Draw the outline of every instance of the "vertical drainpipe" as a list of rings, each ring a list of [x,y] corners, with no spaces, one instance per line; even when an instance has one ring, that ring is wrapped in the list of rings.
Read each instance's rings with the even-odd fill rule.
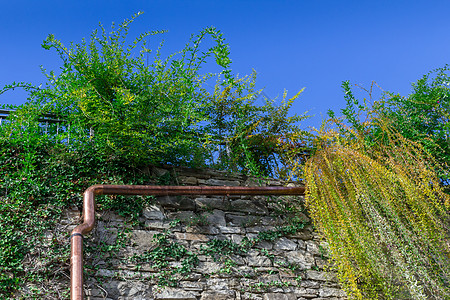
[[[98,187],[94,186],[87,189],[84,194],[83,201],[83,223],[79,225],[72,231],[71,238],[71,300],[82,300],[84,296],[83,289],[83,234],[87,234],[94,228],[95,220],[95,193]]]
[[[225,186],[221,187],[199,186],[144,186],[122,185],[95,185],[88,188],[84,193],[83,206],[83,223],[79,225],[72,231],[71,237],[71,300],[83,300],[84,296],[83,289],[83,235],[89,233],[94,228],[95,220],[95,195],[168,195],[166,196],[175,195],[304,195],[305,187],[231,187]]]

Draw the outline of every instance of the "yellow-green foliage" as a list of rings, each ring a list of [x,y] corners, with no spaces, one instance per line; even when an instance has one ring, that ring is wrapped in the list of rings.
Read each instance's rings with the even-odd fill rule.
[[[352,131],[352,138],[344,138],[334,131],[330,130],[320,132],[316,143],[317,151],[308,161],[305,168],[307,187],[306,203],[316,226],[329,245],[332,258],[340,280],[350,297],[358,299],[450,299],[450,256],[449,217],[450,197],[442,191],[434,170],[436,166],[419,145],[405,139],[379,120],[375,120],[378,132],[372,141]]]

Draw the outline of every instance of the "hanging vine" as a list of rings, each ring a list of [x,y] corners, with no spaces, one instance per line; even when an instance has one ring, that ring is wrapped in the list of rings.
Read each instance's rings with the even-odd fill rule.
[[[345,138],[337,132],[330,130],[320,132],[316,141],[317,152],[306,164],[307,197],[306,204],[320,233],[328,242],[339,278],[350,297],[358,299],[450,299],[450,270],[449,217],[450,197],[443,192],[435,172],[438,165],[425,153],[420,145],[406,139],[391,129],[385,121],[374,118],[371,124],[371,139],[365,134],[360,134],[347,128],[352,134],[352,138]]]

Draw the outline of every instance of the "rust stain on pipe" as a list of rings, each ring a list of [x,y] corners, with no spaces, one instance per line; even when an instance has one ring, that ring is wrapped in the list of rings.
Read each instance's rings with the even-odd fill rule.
[[[94,228],[95,222],[95,195],[153,195],[157,196],[166,195],[303,195],[305,191],[305,187],[255,187],[205,186],[157,186],[135,185],[95,185],[88,188],[84,193],[83,208],[83,223],[79,225],[72,231],[71,238],[71,300],[83,300],[84,296],[83,289],[83,235],[89,233]]]

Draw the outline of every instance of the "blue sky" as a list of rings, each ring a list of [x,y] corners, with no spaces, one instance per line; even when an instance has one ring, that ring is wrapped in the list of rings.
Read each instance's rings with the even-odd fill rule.
[[[106,0],[48,1],[18,0],[12,1],[0,0],[2,5],[0,12],[0,87],[17,80],[38,84],[46,82],[38,66],[42,65],[48,70],[58,70],[60,62],[55,52],[42,49],[40,44],[50,32],[67,44],[72,41],[79,42],[101,23],[108,27],[113,22],[119,23],[140,10],[145,13],[133,23],[131,38],[142,31],[165,29],[169,31],[161,37],[165,40],[165,49],[169,52],[179,51],[193,34],[208,26],[214,26],[221,30],[230,46],[233,72],[242,75],[250,74],[254,68],[258,74],[257,83],[269,97],[281,97],[285,88],[291,96],[305,86],[305,91],[294,105],[292,112],[300,114],[307,111],[315,116],[304,125],[319,126],[328,109],[340,110],[345,104],[340,82],[347,80],[368,88],[374,80],[385,90],[407,95],[411,90],[411,84],[429,71],[450,62],[450,1],[401,1],[334,1],[318,0],[302,1],[230,0],[226,1],[152,0],[143,1],[133,0],[122,1]],[[16,90],[0,95],[0,104],[20,104],[26,102],[26,93]]]

